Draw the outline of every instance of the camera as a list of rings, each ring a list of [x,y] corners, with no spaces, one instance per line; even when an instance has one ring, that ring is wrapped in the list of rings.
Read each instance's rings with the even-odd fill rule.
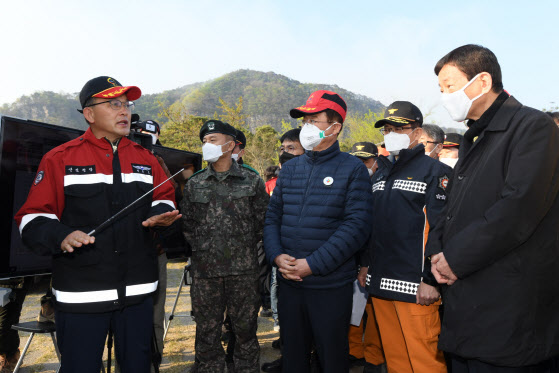
[[[155,121],[151,120],[141,121],[139,114],[132,114],[130,129],[131,130],[128,138],[132,141],[151,151],[153,150],[153,145],[161,145],[157,137],[160,132],[160,128],[159,124]]]

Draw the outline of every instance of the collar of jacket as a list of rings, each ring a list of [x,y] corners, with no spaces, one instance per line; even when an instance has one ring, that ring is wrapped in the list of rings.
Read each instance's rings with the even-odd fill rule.
[[[399,156],[399,157],[395,163],[396,164],[400,163],[402,164],[406,163],[417,156],[421,153],[425,154],[425,150],[424,145],[421,143],[410,149],[404,149],[400,151]]]
[[[94,134],[92,133],[91,128],[88,128],[84,134],[79,139],[83,138],[86,141],[105,150],[110,150],[111,153],[113,153],[112,147],[109,141],[105,138],[99,138],[101,139],[96,138]],[[122,137],[118,144],[118,149],[121,149],[125,146],[129,145],[130,141],[127,137]]]
[[[474,138],[480,135],[492,122],[492,120],[501,107],[510,96],[506,91],[502,91],[492,104],[481,116],[477,121],[471,120],[467,122],[468,129],[464,135],[464,137],[467,141],[472,142]]]
[[[398,160],[394,163],[394,155],[385,156],[381,155],[377,158],[379,158],[379,171],[381,168],[384,169],[389,170],[389,172],[395,171],[402,167],[408,163],[413,159],[420,156],[425,154],[425,149],[423,144],[419,144],[411,149],[404,149],[400,151]]]
[[[469,143],[465,140],[459,150],[459,160],[458,164],[462,163],[460,159],[466,158],[470,151],[477,146],[484,137],[487,132],[493,132],[506,131],[510,125],[512,119],[516,113],[523,105],[510,95],[505,101],[500,104],[495,112],[490,116],[487,128],[480,133],[477,139],[474,143]],[[458,166],[455,166],[455,170],[457,170]],[[502,92],[504,93],[508,95],[508,93]]]
[[[307,162],[319,164],[327,161],[331,159],[340,153],[340,149],[338,140],[327,149],[320,151],[305,151],[304,157]]]
[[[226,178],[230,176],[243,178],[244,176],[239,166],[234,160],[230,169],[226,171],[223,173],[227,173]],[[214,178],[219,179],[218,174],[213,168],[211,164],[207,166],[207,172],[205,172],[200,175],[202,179],[207,179],[211,176],[216,177]]]

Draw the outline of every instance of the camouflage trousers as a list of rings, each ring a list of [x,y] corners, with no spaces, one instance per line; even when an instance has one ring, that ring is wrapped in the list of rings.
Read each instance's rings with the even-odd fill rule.
[[[198,373],[219,373],[224,372],[225,364],[225,355],[221,343],[221,335],[225,309],[230,317],[232,322],[233,331],[236,337],[236,343],[233,355],[236,373],[255,373],[260,372],[259,361],[260,350],[257,338],[257,318],[260,305],[260,297],[258,283],[258,274],[243,275],[211,278],[194,278],[191,288],[192,307],[196,323],[195,355],[198,363]]]

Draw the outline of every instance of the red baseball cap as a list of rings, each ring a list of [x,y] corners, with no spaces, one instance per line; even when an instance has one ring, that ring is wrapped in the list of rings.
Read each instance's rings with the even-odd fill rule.
[[[342,121],[345,121],[347,110],[347,106],[344,100],[337,93],[325,90],[319,90],[311,94],[304,105],[293,109],[289,112],[292,118],[300,118],[307,114],[313,114],[322,112],[327,109],[331,109],[340,114]]]

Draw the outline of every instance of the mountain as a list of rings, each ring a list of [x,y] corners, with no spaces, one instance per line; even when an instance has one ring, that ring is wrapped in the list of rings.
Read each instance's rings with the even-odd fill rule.
[[[268,124],[280,131],[282,120],[291,121],[289,110],[304,103],[312,91],[323,89],[338,92],[346,100],[350,113],[380,112],[384,107],[381,103],[365,96],[351,92],[334,85],[303,83],[272,72],[262,72],[250,70],[239,70],[209,81],[192,84],[155,94],[146,94],[136,101],[136,112],[144,119],[154,119],[164,123],[159,114],[161,107],[168,107],[172,105],[183,105],[189,114],[205,117],[213,117],[216,111],[219,115],[220,97],[230,106],[238,102],[239,97],[243,96],[243,112],[248,115],[247,122],[253,130],[259,126]],[[80,107],[77,98],[77,93],[71,94],[57,93],[46,91],[20,97],[13,103],[0,106],[1,114],[82,129],[87,127],[82,115],[75,110]]]

